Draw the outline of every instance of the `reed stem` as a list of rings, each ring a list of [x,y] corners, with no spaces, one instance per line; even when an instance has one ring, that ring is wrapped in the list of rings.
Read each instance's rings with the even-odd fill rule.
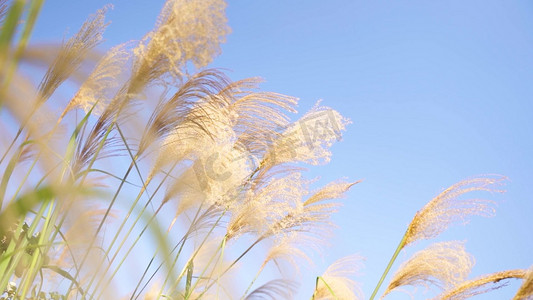
[[[405,245],[405,243],[407,239],[407,232],[406,232],[403,237],[395,251],[390,260],[380,279],[373,292],[369,300],[373,300],[374,299],[384,280],[388,274],[390,270],[398,255]]]

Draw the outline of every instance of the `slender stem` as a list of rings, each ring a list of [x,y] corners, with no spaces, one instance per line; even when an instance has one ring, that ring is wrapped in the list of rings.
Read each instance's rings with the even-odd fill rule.
[[[133,161],[128,168],[125,174],[121,179],[121,181],[117,189],[114,194],[114,195],[107,208],[105,213],[96,230],[82,259],[79,267],[76,272],[75,279],[81,271],[81,269],[89,255],[92,248],[97,239],[99,233],[104,225],[107,218],[110,213],[113,206],[125,182],[133,167],[134,163]],[[106,257],[108,254],[106,251]]]
[[[152,202],[153,199],[170,175],[170,172],[177,166],[178,162],[177,160],[170,170],[161,181],[140,212],[121,242],[107,267],[104,272],[104,274],[108,272],[111,266],[114,261],[136,225],[148,207]],[[146,190],[147,185],[150,183],[154,176],[151,176],[147,178],[146,182],[141,189],[136,199],[133,203],[127,215],[121,225],[121,226],[115,235],[111,244],[106,252],[106,257],[111,250],[111,248],[114,244],[127,220],[128,220],[134,208]],[[129,254],[140,238],[140,235],[133,243],[128,251],[123,258],[121,262],[109,280],[105,287],[108,285],[120,266]],[[160,210],[165,203],[161,203],[159,208],[155,211],[153,216],[148,220],[146,225],[140,234],[142,235],[151,222],[154,220]],[[96,287],[94,289],[96,294],[96,290],[100,285],[105,277],[102,277],[97,283]],[[94,274],[89,285],[89,288],[95,279]],[[102,293],[105,288],[100,292]]]
[[[403,237],[395,251],[388,264],[382,275],[369,300],[373,300],[387,275],[391,268],[398,255],[405,245],[405,243],[407,239],[407,232],[406,232]]]
[[[2,90],[6,87],[10,85],[14,74],[16,70],[19,65],[19,60],[25,49],[27,45],[38,16],[42,7],[44,0],[36,0],[31,2],[29,9],[29,13],[27,18],[25,21],[25,26],[13,57],[12,57],[5,76],[5,80]]]
[[[262,272],[264,268],[266,265],[267,261],[265,261],[261,266],[255,276],[252,280],[250,284],[249,284],[242,297],[241,300],[244,300],[247,295],[247,294],[259,276]]]
[[[140,286],[152,263],[158,254],[159,248],[157,248],[150,262],[146,268],[133,293],[130,299],[131,300],[137,299],[147,285],[167,260],[170,259],[170,255],[177,249],[180,244],[181,246],[178,252],[178,257],[184,244],[188,237],[191,232],[192,228],[199,216],[202,207],[201,203],[191,223],[187,232],[176,245],[168,254],[156,269],[149,279],[147,281],[144,286],[140,290],[138,295],[136,297],[135,295]],[[169,270],[173,269],[176,262],[175,260]],[[167,238],[170,232],[170,227],[167,233]]]
[[[146,230],[150,225],[150,224],[156,217],[159,212],[163,206],[162,203],[147,222],[147,223],[139,234],[135,240],[132,245],[123,256],[121,261],[118,264],[114,271],[109,278],[103,276],[107,281],[101,290],[99,296],[100,296],[104,293],[108,286],[112,281],[117,272],[118,272],[126,259]],[[99,286],[103,283],[102,278],[96,285],[94,289],[96,294]],[[109,265],[110,267],[116,256],[115,254],[112,259]],[[131,235],[131,230],[125,235],[128,237]],[[98,300],[101,297],[97,297]],[[110,269],[108,268],[106,272]],[[118,249],[117,252],[118,255]]]
[[[311,298],[311,300],[314,300],[318,291],[318,287],[319,281],[322,281],[330,293],[334,298],[335,300],[339,300],[339,299],[335,294],[333,290],[330,286],[324,279],[322,276],[318,276],[316,279],[315,288],[315,290]]]
[[[224,210],[217,219],[216,221],[207,233],[202,241],[193,254],[189,259],[186,264],[181,271],[178,277],[173,285],[169,290],[170,294],[176,289],[187,268],[189,261],[194,260],[194,259],[200,250],[206,242],[208,238],[219,223],[227,211],[228,210]],[[159,293],[158,300],[162,295],[162,293],[165,285],[163,284]],[[170,269],[169,274],[170,275],[171,274],[171,270]],[[201,294],[200,296],[197,298],[200,298]]]
[[[198,297],[198,299],[206,292],[211,288],[214,283],[218,281],[218,278],[220,278],[224,275],[238,262],[255,246],[264,239],[264,237],[260,237],[252,244],[236,259],[218,276],[217,280],[212,281]]]
[[[109,255],[112,250],[112,248],[118,240],[119,236],[130,217],[135,207],[146,190],[146,186],[143,186],[137,196],[135,200],[131,206],[127,214],[120,225],[113,238],[105,253],[105,257],[109,256]],[[128,233],[123,239],[118,248],[105,269],[104,274],[111,268],[111,264],[113,263],[121,248],[125,244],[126,240],[133,228],[144,212],[144,209],[141,211],[128,232]],[[98,274],[96,271],[92,276],[92,277],[87,286],[86,291],[88,291],[92,285]],[[97,283],[98,286],[105,277],[103,275]],[[147,185],[151,182],[147,179],[146,183]],[[97,292],[95,286],[95,293]],[[104,261],[102,259],[101,263]]]
[[[56,194],[48,205],[48,210],[38,243],[43,245],[45,240],[53,241],[57,235],[57,230],[54,229],[56,221],[61,211],[57,196]],[[43,264],[44,258],[48,252],[50,245],[44,248],[46,249],[41,249],[33,255],[31,263],[25,276],[21,286],[22,288],[21,299],[25,299],[26,294],[28,293],[32,283],[37,274],[37,272],[42,269],[38,266]],[[75,136],[77,136],[78,131],[76,130],[73,134],[67,148],[65,155],[66,163],[70,160],[73,154],[71,150],[75,146],[71,142],[75,140]],[[65,179],[68,168],[68,164],[64,164],[58,181],[61,185]],[[57,126],[57,124],[55,124],[54,131]],[[61,225],[56,228],[61,228],[62,224]]]
[[[212,272],[215,270],[216,266],[219,261],[223,256],[224,251],[227,239],[225,235],[216,251],[215,251],[213,256],[212,256],[199,276],[199,279],[195,281],[194,285],[187,291],[186,289],[185,299],[188,299],[196,287],[200,280],[202,278],[214,259],[218,257],[213,267]],[[220,250],[222,254],[218,255],[217,255]],[[207,278],[212,278],[212,273],[211,275]]]
[[[26,294],[27,294],[34,279],[36,275],[36,271],[40,269],[38,265],[40,259],[41,261],[48,250],[42,251],[41,249],[37,249],[32,257],[32,258],[28,271],[25,275],[22,281],[21,288],[22,292],[21,295],[21,299],[26,299]],[[45,222],[39,238],[38,244],[41,245],[49,234],[50,224],[52,224],[53,218],[56,199],[53,199],[48,206],[48,212],[45,218]]]
[[[5,19],[2,27],[0,31],[0,76],[2,77],[2,81],[0,90],[2,98],[4,97],[3,93],[8,85],[5,78],[7,74],[9,67],[13,62],[10,58],[10,46],[12,43],[13,38],[16,32],[17,25],[18,25],[22,15],[23,14],[26,1],[22,0],[17,0],[12,2],[12,3]]]
[[[10,151],[11,149],[14,145],[16,141],[19,137],[21,134],[23,130],[22,125],[17,132],[17,133],[13,139],[12,140],[10,144],[7,148],[4,153],[0,159],[0,164],[2,163]]]
[[[315,282],[315,289],[311,298],[311,300],[315,300],[316,295],[318,288],[319,276],[317,276]]]

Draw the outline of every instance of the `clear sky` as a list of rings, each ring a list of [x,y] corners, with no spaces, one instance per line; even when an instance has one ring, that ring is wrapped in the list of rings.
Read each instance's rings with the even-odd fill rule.
[[[365,267],[356,279],[368,298],[413,215],[428,201],[449,185],[471,176],[488,173],[506,175],[509,179],[504,195],[482,195],[498,201],[496,216],[488,219],[475,217],[465,226],[453,226],[435,241],[466,240],[466,249],[477,258],[471,277],[505,269],[528,268],[533,262],[533,1],[351,1],[343,0],[321,1],[229,1],[227,13],[232,32],[223,46],[223,52],[211,66],[229,69],[232,80],[259,75],[266,79],[263,89],[300,97],[300,112],[304,112],[319,99],[353,121],[342,141],[334,146],[332,163],[312,169],[309,176],[320,176],[323,183],[342,177],[364,180],[347,193],[344,206],[334,219],[339,226],[322,258],[318,259],[314,271],[305,271],[302,277],[306,291],[300,295],[303,300],[310,295],[314,280],[330,263],[344,255],[359,253],[366,258]],[[54,41],[77,30],[87,15],[109,2],[116,6],[106,17],[112,22],[105,35],[104,49],[122,42],[141,38],[153,25],[163,1],[118,0],[113,1],[49,1],[45,5],[34,34],[34,41]],[[512,282],[508,287],[475,299],[507,299],[516,293],[519,284]],[[396,266],[415,251],[432,243],[424,240],[401,254]],[[386,299],[411,299],[406,293],[393,292]],[[433,294],[419,292],[414,299],[423,299]]]

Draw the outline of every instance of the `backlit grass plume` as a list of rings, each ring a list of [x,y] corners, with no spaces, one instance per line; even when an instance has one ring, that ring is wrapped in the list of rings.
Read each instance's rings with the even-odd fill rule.
[[[467,222],[467,217],[473,215],[490,216],[494,214],[493,201],[480,199],[460,198],[466,193],[483,191],[494,192],[503,192],[495,187],[502,184],[506,178],[501,176],[486,176],[464,180],[451,186],[430,201],[419,211],[415,215],[390,260],[375,288],[370,298],[372,300],[376,296],[379,289],[386,277],[398,255],[406,246],[419,240],[435,238],[451,224],[457,221]]]
[[[61,46],[58,54],[55,60],[49,68],[39,86],[39,96],[42,101],[46,101],[59,86],[73,74],[80,66],[91,49],[101,43],[103,36],[103,32],[107,25],[104,21],[105,13],[107,8],[98,10],[98,12],[86,21],[76,35],[71,38]]]
[[[466,281],[458,285],[438,296],[434,299],[443,300],[460,300],[469,298],[481,294],[489,292],[492,290],[498,289],[506,285],[505,280],[513,278],[518,279],[524,279],[528,275],[526,270],[510,270],[506,271],[498,272],[482,276],[476,279]],[[521,298],[517,295],[514,299],[529,299],[527,298]]]
[[[435,237],[447,228],[452,223],[458,221],[467,222],[467,217],[471,215],[490,216],[494,214],[493,202],[488,200],[476,199],[463,199],[459,197],[464,194],[477,191],[502,192],[497,187],[506,179],[503,177],[479,177],[465,180],[451,186],[434,198],[419,211],[418,211],[408,227],[405,240],[405,245],[409,245],[415,241],[422,239],[430,239]]]
[[[65,108],[63,115],[75,108],[82,108],[86,114],[92,109],[92,113],[96,115],[101,115],[105,107],[109,104],[112,92],[114,88],[118,87],[120,78],[128,60],[130,55],[126,50],[124,45],[120,45],[109,50],[100,60],[90,75],[83,83],[78,91]]]
[[[528,271],[523,283],[517,293],[513,299],[514,300],[528,300],[533,299],[533,267],[531,267]]]
[[[171,73],[174,79],[180,79],[185,74],[184,69],[186,63],[191,62],[198,68],[206,66],[214,57],[220,53],[220,43],[225,42],[225,35],[229,33],[229,28],[226,24],[224,9],[226,4],[221,0],[185,0],[183,1],[166,1],[157,21],[155,29],[146,35],[134,51],[136,58],[134,66],[134,83],[137,84],[142,82],[147,83],[155,79],[159,79],[162,74]]]
[[[341,300],[356,299],[363,299],[362,293],[356,283],[351,277],[357,273],[362,268],[362,257],[354,254],[354,255],[347,256],[340,259],[331,264],[321,276],[317,277],[316,285],[314,293],[312,297],[313,300],[326,299],[337,299]]]
[[[414,254],[411,258],[401,265],[396,273],[395,273],[382,297],[399,287],[408,285],[413,286],[422,286],[428,288],[432,285],[442,289],[448,289],[466,279],[474,263],[473,257],[466,252],[463,243],[455,241],[453,242],[443,242],[434,244],[429,247]]]
[[[270,281],[259,287],[246,296],[245,300],[273,299],[293,299],[294,295],[296,291],[297,285],[289,280],[277,279]]]

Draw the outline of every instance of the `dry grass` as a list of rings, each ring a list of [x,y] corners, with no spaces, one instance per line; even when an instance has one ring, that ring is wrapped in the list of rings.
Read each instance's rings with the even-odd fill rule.
[[[304,166],[326,164],[331,158],[330,146],[340,139],[350,121],[334,110],[318,104],[293,123],[290,115],[296,113],[297,98],[260,90],[261,79],[255,77],[232,82],[222,71],[205,68],[220,51],[220,46],[229,32],[222,0],[167,0],[153,29],[139,40],[117,46],[102,54],[94,49],[100,44],[106,25],[104,8],[91,15],[78,32],[64,42],[43,50],[28,45],[29,34],[42,5],[42,0],[27,1],[0,1],[0,116],[2,142],[0,151],[0,299],[116,299],[117,287],[128,288],[125,298],[134,299],[289,299],[295,296],[298,284],[284,272],[283,263],[294,266],[312,264],[310,257],[330,235],[334,226],[330,216],[341,208],[338,200],[357,182],[338,180],[312,191],[315,181],[305,178]],[[471,290],[505,278],[524,278],[525,282],[515,298],[524,299],[531,296],[531,271],[509,271],[463,283],[472,263],[461,243],[439,243],[417,254],[403,265],[393,278],[384,296],[398,286],[435,284],[446,289],[444,299],[473,294]],[[454,222],[463,220],[470,215],[491,215],[491,202],[484,200],[462,200],[459,196],[474,191],[499,191],[493,187],[503,181],[502,177],[479,177],[460,182],[440,194],[417,213],[371,298],[375,296],[399,252],[415,241],[433,238]],[[362,299],[363,295],[352,277],[361,266],[361,257],[354,255],[336,261],[317,279],[315,289],[307,294],[314,299]],[[39,82],[31,82],[19,67],[20,61],[41,65],[47,63]],[[266,253],[253,278],[239,265],[253,266],[257,259],[250,253],[262,246]],[[273,263],[279,272],[277,279],[263,270]],[[65,85],[78,86],[76,91],[62,90]]]
[[[383,295],[384,296],[399,287],[408,285],[417,286],[423,286],[427,288],[431,285],[437,286],[442,289],[446,288],[450,288],[458,283],[462,282],[467,278],[474,263],[473,257],[466,252],[463,243],[459,242],[442,242],[431,245],[427,248],[416,253],[408,260],[402,264],[394,275]]]

